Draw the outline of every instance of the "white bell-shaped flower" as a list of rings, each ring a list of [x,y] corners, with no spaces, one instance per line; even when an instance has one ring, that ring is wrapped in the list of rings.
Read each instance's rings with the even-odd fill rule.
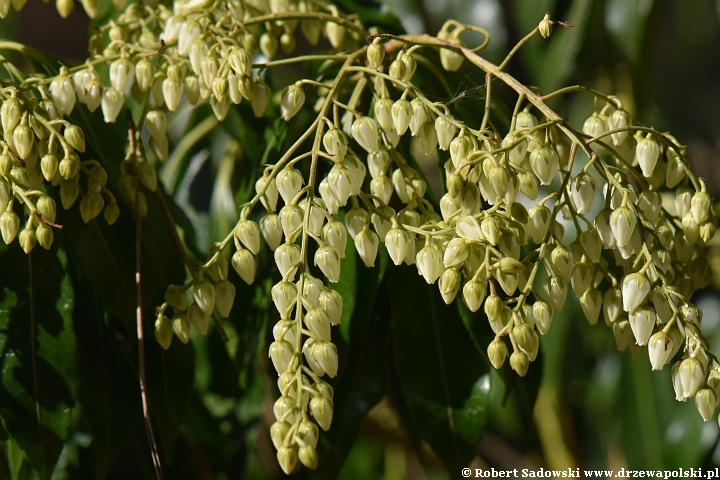
[[[452,123],[448,120],[441,116],[439,116],[435,121],[435,128],[437,136],[439,147],[442,150],[447,150],[457,131],[457,127]]]
[[[409,244],[411,240],[408,234],[403,230],[395,227],[390,229],[385,237],[385,245],[392,260],[395,265],[400,265],[404,260]]]
[[[330,281],[334,283],[339,281],[340,275],[340,259],[336,250],[331,245],[324,245],[317,249],[314,257],[315,263],[321,269],[323,273],[328,279]]]
[[[636,228],[637,220],[636,214],[627,207],[623,207],[621,206],[610,214],[609,222],[614,238],[619,246],[626,246],[630,241]]]
[[[636,341],[637,345],[643,346],[646,345],[652,333],[656,323],[656,314],[650,307],[641,307],[629,314],[629,320],[632,331]]]
[[[340,221],[332,220],[327,223],[323,229],[323,239],[335,249],[341,259],[345,257],[345,253],[347,242],[347,229]]]
[[[660,152],[660,147],[657,142],[650,137],[642,139],[636,146],[636,159],[645,177],[651,177],[657,164]]]
[[[433,245],[427,245],[419,251],[416,256],[416,262],[419,273],[422,275],[428,284],[433,284],[440,276],[444,270],[444,266],[442,262],[442,255]]]
[[[303,106],[305,99],[305,95],[301,84],[297,83],[288,87],[282,92],[280,104],[281,108],[281,116],[285,121],[289,121]]]
[[[352,134],[354,139],[359,143],[362,148],[371,153],[376,152],[380,150],[380,139],[377,122],[372,118],[365,116],[361,116],[354,121],[352,127]]]
[[[632,312],[644,302],[650,291],[650,283],[645,276],[639,273],[632,273],[624,277],[622,284],[622,291],[623,309],[627,312]]]
[[[366,227],[355,237],[355,242],[356,248],[364,264],[368,267],[374,267],[379,245],[379,240],[377,234]]]

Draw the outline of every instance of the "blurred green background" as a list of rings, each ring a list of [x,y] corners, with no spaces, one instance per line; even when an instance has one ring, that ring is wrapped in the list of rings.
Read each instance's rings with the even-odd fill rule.
[[[693,168],[706,179],[712,195],[720,195],[720,0],[387,0],[382,7],[396,14],[407,32],[437,32],[447,17],[488,28],[493,38],[484,56],[498,63],[512,46],[539,22],[545,12],[575,25],[571,30],[557,27],[548,41],[535,37],[509,66],[510,73],[525,83],[538,86],[545,92],[567,85],[583,84],[620,97],[632,115],[642,123],[673,134],[687,149]],[[602,324],[588,326],[574,297],[570,296],[567,308],[556,314],[552,330],[542,340],[542,356],[525,379],[491,373],[479,388],[490,389],[487,425],[471,468],[510,468],[661,469],[720,466],[720,447],[717,422],[703,423],[692,402],[676,403],[668,369],[652,373],[645,349],[634,359],[630,352],[617,353],[612,332]],[[262,401],[269,387],[255,378],[240,378],[240,386],[227,387],[228,394],[219,394],[210,383],[224,380],[204,371],[203,362],[231,362],[224,358],[207,360],[208,345],[219,340],[212,336],[197,343],[198,369],[195,386],[203,393],[192,398],[186,419],[190,431],[209,413],[218,418],[235,417],[217,421],[217,434],[245,435],[234,444],[200,436],[186,441],[187,452],[195,452],[193,441],[225,451],[227,470],[245,478],[281,478],[262,417],[268,405]],[[345,437],[349,454],[337,477],[344,479],[432,479],[459,478],[460,472],[448,471],[418,435],[391,394],[371,410],[356,441]],[[76,63],[83,58],[88,22],[80,8],[63,24],[52,6],[31,0],[24,11],[3,24],[4,34]],[[698,292],[694,300],[704,313],[703,332],[713,341],[715,355],[720,354],[720,297],[715,289]],[[589,99],[574,96],[552,106],[577,126],[593,111]],[[480,112],[482,99],[469,95],[459,106],[465,116]],[[472,92],[483,80],[470,72],[453,89]],[[235,366],[254,363],[253,350],[238,352]],[[361,0],[338,2],[355,11],[371,7]],[[252,308],[262,312],[268,301],[254,296]],[[391,392],[396,380],[389,371],[386,381]],[[234,384],[232,372],[224,379]],[[241,396],[238,402],[227,398]]]

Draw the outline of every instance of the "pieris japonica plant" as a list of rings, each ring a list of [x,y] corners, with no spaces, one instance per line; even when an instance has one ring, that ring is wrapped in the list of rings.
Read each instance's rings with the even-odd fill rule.
[[[267,353],[276,372],[279,395],[273,406],[275,421],[268,429],[281,469],[289,475],[299,463],[312,470],[318,466],[317,441],[333,424],[333,389],[327,381],[338,375],[338,350],[334,342],[346,299],[335,289],[350,243],[365,266],[373,267],[384,249],[394,265],[413,265],[427,284],[436,284],[445,303],[461,302],[472,312],[483,311],[495,336],[486,348],[489,362],[498,369],[506,362],[523,377],[537,357],[541,340],[573,291],[590,325],[602,318],[613,334],[619,350],[647,348],[653,370],[669,364],[677,400],[693,399],[705,422],[713,417],[720,398],[720,364],[700,330],[702,312],[690,302],[694,291],[707,285],[711,276],[705,254],[716,227],[715,207],[703,181],[690,169],[685,148],[670,135],[638,123],[616,97],[579,86],[544,93],[518,82],[504,70],[518,49],[533,36],[549,37],[556,22],[547,14],[498,66],[480,56],[490,37],[483,29],[449,20],[436,36],[384,34],[327,2],[312,0],[177,0],[171,6],[152,2],[134,4],[112,1],[119,14],[91,38],[87,62],[46,75],[27,75],[3,59],[13,76],[0,84],[2,134],[0,163],[0,229],[5,243],[19,242],[25,253],[52,246],[57,229],[55,191],[65,210],[78,208],[83,221],[117,222],[124,201],[139,219],[148,215],[148,193],[158,190],[158,173],[172,152],[167,129],[175,111],[207,104],[219,123],[244,102],[259,119],[273,112],[290,125],[302,114],[313,116],[309,128],[299,132],[275,162],[264,164],[250,200],[237,206],[240,219],[225,238],[218,239],[200,268],[191,267],[184,285],[167,285],[164,300],[155,311],[155,339],[166,350],[173,341],[190,342],[192,328],[204,335],[232,312],[236,291],[231,277],[236,274],[248,285],[256,281],[258,253],[271,250],[279,274],[268,294],[279,315]],[[420,84],[467,67],[485,79],[484,114],[479,125],[468,125],[456,117],[446,103],[426,95]],[[104,122],[128,123],[126,150],[111,167],[85,155],[85,140],[90,134],[68,120],[76,110],[101,111]],[[571,125],[547,105],[548,100],[577,92],[591,96],[595,110],[582,125]],[[414,142],[425,155],[441,159],[442,194],[436,204],[430,198],[427,178],[403,142]],[[315,74],[274,91],[265,80],[276,69],[302,63],[318,65]],[[492,122],[499,100],[491,90],[497,80],[516,93],[508,129]],[[465,31],[485,36],[480,46],[464,46]],[[309,54],[293,55],[300,36],[311,46]],[[118,171],[116,197],[108,186],[108,170]],[[0,1],[0,16],[5,17],[11,4],[20,9],[23,2]],[[58,0],[57,8],[64,17],[72,8],[72,0]],[[99,2],[81,2],[90,16],[98,14]],[[6,42],[3,46],[25,52],[24,47]]]

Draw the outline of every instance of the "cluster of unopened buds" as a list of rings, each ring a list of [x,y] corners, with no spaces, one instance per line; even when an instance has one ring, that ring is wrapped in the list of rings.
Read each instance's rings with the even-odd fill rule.
[[[436,284],[448,305],[459,296],[472,313],[482,308],[495,335],[486,352],[495,369],[506,362],[522,377],[538,354],[540,337],[549,331],[555,310],[563,310],[570,286],[591,325],[602,315],[622,351],[647,345],[653,369],[662,369],[682,348],[684,357],[671,368],[677,400],[692,398],[705,421],[714,415],[720,396],[720,367],[700,329],[702,312],[688,302],[694,291],[707,285],[710,277],[704,246],[715,234],[715,213],[704,183],[689,169],[685,149],[672,137],[636,123],[616,98],[575,86],[542,97],[503,73],[502,68],[485,62],[477,54],[488,42],[475,49],[464,48],[461,33],[479,28],[448,21],[436,38],[369,34],[355,17],[341,15],[335,7],[311,0],[229,1],[191,0],[174,2],[173,7],[130,5],[90,41],[94,55],[83,66],[63,70],[55,77],[0,89],[3,138],[0,160],[0,224],[6,244],[14,239],[20,223],[12,202],[23,202],[28,219],[19,241],[27,252],[37,242],[49,248],[56,208],[52,199],[38,190],[43,179],[59,187],[64,208],[70,207],[83,189],[80,212],[86,222],[98,215],[105,203],[105,220],[113,224],[119,211],[102,166],[94,160],[80,161],[85,145],[81,130],[64,119],[79,101],[91,111],[101,108],[105,121],[114,123],[130,96],[147,107],[141,122],[148,130],[147,147],[157,161],[165,162],[169,150],[164,109],[173,112],[185,101],[192,105],[208,102],[221,122],[233,104],[249,101],[255,116],[264,116],[273,93],[261,74],[274,66],[321,60],[321,81],[301,80],[285,88],[277,99],[282,119],[290,122],[312,95],[317,118],[275,164],[266,166],[253,199],[240,206],[240,221],[188,283],[169,287],[155,323],[156,340],[167,349],[174,336],[188,343],[191,326],[205,335],[211,316],[229,317],[236,291],[227,276],[230,265],[248,285],[255,280],[255,258],[263,239],[273,253],[281,280],[272,287],[272,300],[280,315],[269,350],[281,396],[275,403],[271,435],[281,467],[289,474],[298,463],[316,469],[319,428],[331,428],[334,390],[323,378],[337,375],[339,357],[330,332],[342,319],[343,298],[323,281],[338,282],[349,236],[365,266],[373,267],[382,243],[394,265],[414,265],[427,283]],[[413,82],[423,50],[439,50],[442,67],[456,72],[468,60],[519,93],[508,134],[498,132],[490,120],[492,82],[488,80],[485,116],[477,130],[454,118],[446,104],[429,100]],[[138,129],[117,184],[123,196],[144,215],[148,207],[136,180],[154,192],[158,174],[147,160]],[[428,155],[450,156],[444,166],[446,192],[439,200],[439,213],[425,197],[427,185],[399,142],[409,136]],[[578,133],[544,104],[548,98],[576,91],[594,94],[596,108]],[[298,26],[311,46],[326,38],[334,53],[293,57]],[[547,38],[554,23],[547,15],[535,31]],[[81,188],[78,171],[87,174],[87,189]],[[108,70],[109,84],[102,83],[101,68]],[[232,243],[236,248],[229,261],[225,254]],[[274,61],[279,48],[287,57]]]

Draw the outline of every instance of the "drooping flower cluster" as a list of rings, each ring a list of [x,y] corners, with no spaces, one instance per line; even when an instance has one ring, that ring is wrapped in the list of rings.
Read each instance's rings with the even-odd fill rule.
[[[715,233],[715,211],[704,184],[690,171],[684,149],[670,136],[637,124],[616,98],[590,91],[599,106],[577,133],[545,105],[545,99],[573,91],[568,88],[542,97],[503,74],[500,68],[479,58],[478,51],[464,48],[461,33],[479,28],[448,21],[436,38],[370,36],[356,18],[341,15],[335,7],[308,0],[241,1],[188,0],[174,2],[173,8],[115,4],[125,10],[91,39],[92,58],[79,67],[61,69],[57,76],[0,89],[3,152],[0,156],[0,229],[7,244],[17,236],[25,251],[51,243],[56,204],[38,188],[44,179],[60,189],[63,206],[69,209],[81,192],[80,213],[87,223],[105,209],[105,219],[112,224],[120,213],[115,198],[105,186],[107,174],[98,162],[79,158],[86,148],[82,131],[65,119],[79,103],[92,112],[100,108],[106,122],[115,122],[131,97],[146,107],[117,182],[124,198],[144,216],[148,203],[137,182],[151,192],[157,190],[157,174],[145,151],[162,163],[169,158],[166,111],[176,111],[184,101],[193,106],[208,102],[220,122],[233,106],[247,100],[257,118],[265,115],[272,93],[261,71],[286,64],[322,60],[322,82],[303,79],[277,92],[280,117],[290,122],[314,95],[307,86],[317,87],[316,119],[274,165],[267,165],[231,234],[216,245],[211,257],[186,284],[169,286],[155,322],[155,339],[167,349],[175,336],[188,343],[191,326],[205,335],[212,316],[229,317],[235,297],[229,266],[249,285],[256,279],[255,257],[265,242],[273,253],[280,279],[270,291],[279,316],[268,353],[279,378],[271,435],[281,467],[289,474],[298,463],[316,468],[319,430],[331,428],[334,392],[326,380],[338,373],[338,357],[331,330],[343,318],[343,298],[329,285],[339,281],[349,237],[363,263],[372,268],[382,247],[395,265],[414,265],[427,284],[436,284],[448,305],[458,297],[471,312],[484,311],[495,336],[487,355],[497,369],[507,360],[518,374],[525,375],[552,323],[553,311],[563,309],[571,287],[589,323],[596,324],[601,312],[621,351],[647,345],[653,369],[662,369],[682,348],[683,356],[671,369],[678,401],[693,397],[704,420],[712,418],[720,397],[720,367],[700,329],[702,313],[689,302],[693,292],[710,281],[704,246]],[[492,81],[487,83],[487,104],[482,124],[476,130],[456,119],[444,103],[431,101],[414,82],[419,66],[418,50],[438,48],[440,64],[448,71],[458,71],[467,60],[508,84],[520,94],[508,132],[497,130],[490,120]],[[427,184],[408,155],[410,141],[426,154],[444,158],[445,187],[437,210],[425,196]],[[312,47],[326,38],[332,53],[293,57],[298,28]],[[19,235],[20,219],[13,209],[15,200],[25,205],[26,225]],[[554,22],[547,15],[535,31],[549,37]],[[87,175],[86,189],[80,182],[79,171]],[[0,17],[10,4],[0,2]],[[300,148],[313,138],[310,150]]]

